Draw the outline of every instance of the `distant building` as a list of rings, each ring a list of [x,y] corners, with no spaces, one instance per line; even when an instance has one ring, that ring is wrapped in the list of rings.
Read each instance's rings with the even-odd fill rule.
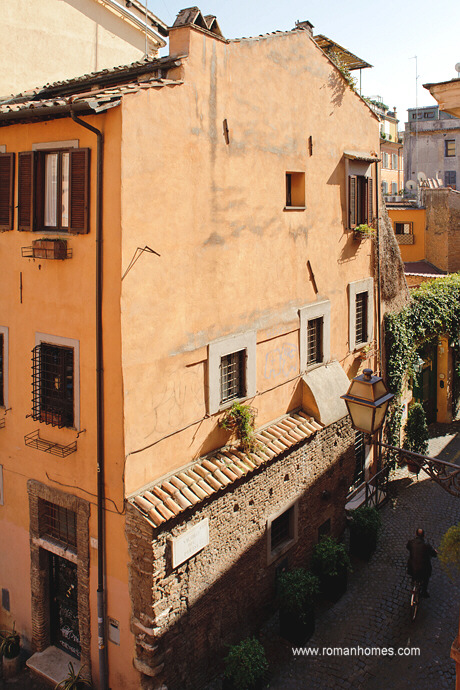
[[[396,110],[391,111],[382,101],[380,97],[368,99],[370,107],[378,115],[380,122],[380,154],[381,162],[379,168],[381,184],[384,196],[388,200],[394,200],[393,197],[398,196],[404,187],[404,182],[403,171],[404,167],[403,158],[403,145],[398,133],[398,122]]]
[[[436,105],[416,109],[412,108],[408,110],[408,121],[405,125],[404,150],[404,165],[405,181],[412,180],[422,182],[425,178],[437,180],[439,185],[456,189],[459,183],[460,167],[459,159],[460,145],[460,119],[442,110]]]

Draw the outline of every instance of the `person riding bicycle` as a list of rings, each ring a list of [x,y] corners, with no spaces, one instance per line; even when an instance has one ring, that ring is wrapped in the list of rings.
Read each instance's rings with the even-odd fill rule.
[[[424,537],[424,531],[421,527],[416,530],[416,537],[408,541],[406,546],[410,553],[408,563],[408,574],[415,580],[420,581],[422,588],[421,596],[425,597],[430,597],[427,589],[429,580],[432,572],[431,559],[437,556],[437,552],[430,544],[425,542]]]

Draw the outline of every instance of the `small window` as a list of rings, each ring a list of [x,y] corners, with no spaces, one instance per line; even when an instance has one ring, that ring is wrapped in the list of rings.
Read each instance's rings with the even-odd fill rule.
[[[445,186],[451,188],[455,190],[456,188],[456,171],[447,171],[444,173],[445,179]]]
[[[50,537],[58,541],[67,546],[75,547],[77,543],[76,528],[76,516],[75,512],[52,503],[43,499],[39,499],[39,526],[40,536],[45,536]]]
[[[305,173],[295,172],[286,173],[286,208],[305,208]]]
[[[397,154],[392,154],[392,169],[397,170],[398,168],[398,158]]]
[[[365,481],[365,463],[366,459],[365,440],[364,432],[355,431],[355,439],[354,443],[355,461],[356,463],[352,487],[357,487]]]
[[[384,195],[387,195],[388,193],[388,183],[386,181],[382,181],[382,191]]]
[[[445,143],[445,156],[448,157],[452,157],[456,155],[456,141],[454,140],[446,140]]]
[[[394,181],[391,185],[391,191],[392,195],[396,195],[397,193],[397,185]]]
[[[267,560],[269,564],[285,554],[297,540],[298,536],[298,502],[294,501],[272,516],[267,521]]]
[[[323,361],[323,318],[322,317],[314,319],[308,321],[307,330],[307,366],[324,362]]]
[[[283,513],[271,523],[271,550],[273,551],[291,539],[291,527],[293,508],[291,508]]]
[[[374,206],[373,189],[373,178],[362,175],[349,175],[349,203],[348,207],[349,215],[349,227],[352,229],[361,224],[371,223],[374,217],[373,210]]]
[[[368,314],[368,292],[363,292],[356,295],[356,344],[359,345],[367,342],[368,340],[367,328]]]
[[[59,151],[44,154],[44,227],[47,229],[64,230],[68,230],[69,220],[69,151]]]
[[[412,223],[409,223],[395,222],[395,234],[398,235],[407,235],[412,234],[413,230],[412,229]]]
[[[33,409],[32,416],[34,420],[60,427],[74,427],[74,348],[57,346],[52,344],[42,342],[33,349]]]
[[[223,356],[221,359],[221,372],[220,376],[221,392],[221,404],[240,398],[245,397],[245,350]]]

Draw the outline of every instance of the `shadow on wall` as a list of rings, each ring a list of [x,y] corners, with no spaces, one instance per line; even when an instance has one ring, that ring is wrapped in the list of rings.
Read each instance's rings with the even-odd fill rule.
[[[155,530],[130,504],[127,513],[127,535],[130,553],[130,591],[133,604],[133,631],[136,636],[136,667],[142,672],[142,687],[147,690],[165,685],[171,690],[196,690],[223,669],[223,661],[230,645],[255,632],[275,609],[276,580],[277,568],[307,566],[321,526],[330,519],[331,534],[339,536],[345,527],[344,504],[355,467],[352,431],[348,421],[342,420],[295,447],[251,475],[236,482],[211,501],[206,501]],[[298,538],[285,552],[277,553],[272,563],[267,518],[297,499]],[[206,517],[210,520],[210,543],[203,550],[173,570],[170,540]],[[321,462],[323,470],[315,473],[314,465]],[[311,476],[313,481],[306,486]]]
[[[331,92],[331,102],[335,109],[331,111],[330,116],[334,115],[334,110],[342,105],[344,94],[347,88],[348,88],[343,77],[338,73],[338,70],[333,70],[329,76],[328,81],[328,86]]]

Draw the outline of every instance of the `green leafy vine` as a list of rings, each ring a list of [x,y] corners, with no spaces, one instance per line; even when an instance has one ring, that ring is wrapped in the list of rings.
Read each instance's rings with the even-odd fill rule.
[[[249,406],[238,403],[234,403],[219,422],[219,426],[224,429],[235,432],[240,442],[240,448],[247,452],[252,452],[256,450],[258,445],[255,435],[255,419],[258,411]]]

